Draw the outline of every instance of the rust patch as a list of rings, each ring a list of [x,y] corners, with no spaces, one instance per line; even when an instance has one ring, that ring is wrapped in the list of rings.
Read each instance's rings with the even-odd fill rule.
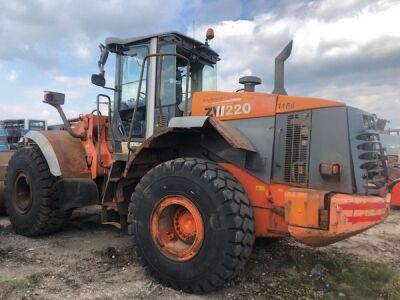
[[[4,181],[5,177],[6,170],[8,165],[8,163],[14,152],[15,151],[7,151],[3,152],[0,152],[0,181]]]
[[[324,230],[313,229],[297,227],[293,226],[289,226],[289,231],[292,236],[295,236],[295,239],[300,242],[309,246],[316,247],[321,247],[329,245],[345,239],[358,234],[366,230],[374,225],[369,226],[369,227],[351,232],[342,233],[338,234],[334,234],[328,231]]]
[[[324,208],[324,197],[329,192],[316,190],[297,188],[290,188],[285,194],[285,218],[286,222],[290,225],[311,228],[320,228],[320,213]]]
[[[142,150],[147,148],[151,148],[152,146],[153,141],[154,141],[161,136],[173,131],[173,128],[157,128],[154,134],[143,142],[140,146],[136,148],[134,152],[130,155],[128,163],[126,165],[123,175],[123,177],[127,177],[127,175],[135,160],[141,152]]]
[[[256,152],[256,151],[252,145],[244,135],[242,134],[236,129],[230,126],[226,123],[210,118],[209,117],[208,121],[217,131],[232,147],[245,150],[247,151]]]
[[[5,213],[4,200],[5,202],[4,195],[4,183],[6,172],[6,168],[7,170],[8,163],[14,152],[15,151],[6,151],[4,152],[0,152],[0,213],[1,215],[4,211]]]
[[[68,132],[64,131],[43,131],[42,134],[47,138],[53,149],[57,157],[63,178],[91,178],[91,174],[86,161],[86,153],[81,143],[80,139],[71,137]]]

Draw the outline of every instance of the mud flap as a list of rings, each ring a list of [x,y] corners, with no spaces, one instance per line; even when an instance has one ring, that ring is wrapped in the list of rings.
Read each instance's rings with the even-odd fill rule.
[[[72,179],[63,179],[58,182],[58,189],[60,192],[60,196],[61,204],[60,209],[64,211],[89,205],[100,204],[99,195],[96,183],[93,180],[84,178]]]

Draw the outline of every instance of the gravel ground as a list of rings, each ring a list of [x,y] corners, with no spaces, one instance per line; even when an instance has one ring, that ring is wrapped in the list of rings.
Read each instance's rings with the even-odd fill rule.
[[[343,287],[343,277],[339,274],[374,264],[381,265],[393,271],[384,284],[388,281],[397,286],[396,275],[399,270],[400,238],[400,211],[394,211],[386,221],[362,234],[324,248],[315,249],[300,245],[291,239],[271,240],[259,241],[244,271],[236,278],[219,291],[202,296],[185,294],[156,283],[143,271],[130,246],[130,237],[111,226],[100,224],[98,212],[93,207],[75,212],[69,225],[64,231],[54,235],[36,238],[28,238],[16,235],[6,217],[0,218],[0,299],[181,299],[337,299],[350,299],[353,292],[350,282],[347,286],[348,295],[337,287]],[[393,295],[386,289],[384,294],[371,295],[371,299],[397,299],[396,291]],[[371,277],[371,284],[379,284],[380,277]]]

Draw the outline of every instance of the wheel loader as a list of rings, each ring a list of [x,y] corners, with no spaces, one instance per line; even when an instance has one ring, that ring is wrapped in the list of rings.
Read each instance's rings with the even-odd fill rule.
[[[115,224],[131,236],[135,250],[145,269],[155,278],[173,288],[192,293],[204,293],[217,289],[243,269],[257,237],[291,237],[301,243],[316,247],[328,245],[361,232],[383,221],[388,215],[389,194],[386,186],[387,168],[374,118],[371,114],[338,101],[287,95],[284,86],[284,62],[290,55],[292,42],[275,58],[275,86],[272,93],[256,92],[254,87],[262,82],[257,76],[240,77],[243,88],[228,92],[216,91],[216,73],[219,56],[208,44],[215,34],[209,29],[204,43],[176,32],[170,32],[131,38],[107,38],[104,45],[100,45],[99,73],[92,75],[92,83],[113,92],[113,100],[105,94],[98,94],[96,110],[69,121],[63,112],[64,94],[46,90],[43,101],[57,109],[64,123],[65,131],[32,131],[27,134],[25,144],[19,148],[9,161],[5,181],[6,205],[11,222],[18,234],[29,236],[48,234],[62,229],[73,209],[88,205],[100,204],[102,208],[102,222]],[[114,86],[105,86],[105,64],[110,53],[116,57]]]

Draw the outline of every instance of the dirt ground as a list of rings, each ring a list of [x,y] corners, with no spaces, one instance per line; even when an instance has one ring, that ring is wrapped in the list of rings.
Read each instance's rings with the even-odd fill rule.
[[[188,295],[156,283],[144,273],[130,246],[130,237],[120,232],[114,227],[100,224],[97,212],[92,208],[75,212],[69,226],[63,232],[50,236],[35,238],[28,238],[16,235],[6,217],[0,218],[0,299],[196,299],[380,299],[400,299],[400,211],[392,211],[391,215],[385,222],[359,235],[325,248],[315,249],[303,246],[290,239],[259,241],[249,262],[240,276],[227,284],[222,290],[206,295]]]

